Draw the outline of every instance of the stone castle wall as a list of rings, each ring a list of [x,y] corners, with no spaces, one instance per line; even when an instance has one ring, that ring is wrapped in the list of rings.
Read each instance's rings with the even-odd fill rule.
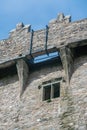
[[[48,32],[46,33],[46,29],[33,32],[33,34],[30,30],[30,26],[25,26],[22,24],[18,24],[15,30],[12,30],[10,35],[7,40],[0,41],[0,100],[0,130],[86,130],[87,128],[87,91],[86,93],[87,85],[87,44],[87,19],[75,22],[70,23],[70,16],[65,16],[61,13],[56,20],[49,21]],[[59,97],[48,100],[43,101],[44,92],[43,85],[50,82],[58,81],[60,84],[60,93]],[[45,64],[39,64],[39,66],[32,66],[34,65],[29,63],[31,59],[32,61],[35,55],[36,57],[38,52],[39,56],[43,54],[49,53],[52,52],[59,52],[57,57],[53,60],[51,60]],[[14,64],[16,73],[17,70],[17,74],[13,73],[9,74],[12,70],[11,68]],[[6,67],[8,70],[7,76],[2,77],[3,72],[4,74]],[[51,93],[53,95],[53,89]]]
[[[52,79],[56,78],[61,77],[64,75],[64,71],[62,67],[61,66],[49,65],[48,67],[42,68],[33,72],[30,73],[28,81],[28,85],[24,93],[21,98],[20,100],[19,95],[19,83],[17,75],[15,75],[12,77],[5,77],[4,79],[0,80],[0,130],[86,130],[87,128],[87,91],[86,93],[87,85],[87,79],[86,81],[87,75],[87,56],[83,56],[85,57],[80,57],[75,60],[74,65],[74,72],[71,79],[69,88],[68,86],[67,88],[66,82],[62,81],[61,80],[60,97],[54,99],[53,98],[51,102],[43,101],[42,100],[42,88],[38,90],[38,86],[43,82]]]
[[[62,14],[60,14],[57,19],[52,20],[49,22],[48,29],[47,47],[47,49],[51,49],[55,47],[55,48],[59,48],[68,44],[72,43],[74,44],[79,41],[86,40],[87,38],[87,19],[82,20],[74,22],[70,22],[70,16],[65,16]],[[0,41],[0,64],[16,59],[23,57],[30,54],[31,42],[31,26],[29,25],[25,25],[24,27],[23,23],[19,23],[21,24],[17,24],[16,29],[12,30],[8,39]],[[41,51],[45,51],[46,37],[46,29],[41,29],[43,30],[34,31],[32,41],[32,53],[38,52]]]

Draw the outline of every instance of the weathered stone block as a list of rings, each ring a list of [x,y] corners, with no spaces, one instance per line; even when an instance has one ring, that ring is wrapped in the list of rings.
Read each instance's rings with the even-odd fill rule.
[[[18,60],[16,66],[17,66],[17,70],[20,84],[20,96],[21,96],[26,88],[26,86],[28,79],[29,73],[29,69],[27,64],[23,59],[19,59],[21,60]]]

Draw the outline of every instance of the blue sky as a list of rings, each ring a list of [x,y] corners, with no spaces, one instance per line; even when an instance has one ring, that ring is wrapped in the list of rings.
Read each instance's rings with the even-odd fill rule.
[[[78,20],[80,19],[87,18],[87,0],[1,0],[0,3],[0,39],[5,39],[9,36],[8,34],[10,30],[14,29],[17,23],[22,22],[25,24],[30,24],[32,25],[32,29],[37,30],[41,28],[44,28],[48,23],[51,19],[56,18],[58,13],[62,12],[66,15],[69,15],[69,13],[72,17],[72,21]]]

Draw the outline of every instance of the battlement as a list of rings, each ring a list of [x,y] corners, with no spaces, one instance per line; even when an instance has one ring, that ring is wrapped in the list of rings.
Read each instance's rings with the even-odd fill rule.
[[[65,16],[62,13],[57,16],[57,18],[50,21],[48,25],[43,29],[36,31],[32,30],[31,25],[25,25],[22,23],[17,24],[15,29],[11,30],[10,34],[8,39],[0,41],[0,128],[3,130],[52,130],[87,130],[87,18],[79,21],[71,22],[71,16]],[[35,62],[36,59],[39,62]]]
[[[56,19],[50,21],[48,25],[45,29],[40,30],[36,31],[31,31],[31,25],[25,25],[22,23],[20,23],[16,25],[16,29],[14,29],[10,31],[10,35],[8,39],[0,41],[0,64],[2,64],[9,61],[30,55],[31,52],[32,54],[32,55],[38,52],[42,52],[50,49],[57,48],[57,49],[61,47],[62,46],[67,46],[67,44],[74,44],[79,41],[86,40],[87,38],[87,19],[79,20],[81,21],[71,22],[71,16],[65,16],[62,13],[58,15]]]
[[[64,16],[64,14],[63,13],[59,13],[56,19],[53,19],[49,21],[49,26],[54,25],[52,24],[60,23],[58,24],[63,23],[67,23],[71,22],[71,16],[70,15]]]

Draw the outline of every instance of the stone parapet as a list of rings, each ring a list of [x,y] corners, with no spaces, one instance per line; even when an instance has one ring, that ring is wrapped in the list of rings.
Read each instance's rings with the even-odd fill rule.
[[[78,21],[74,22],[70,22],[71,20],[71,16],[64,16],[62,13],[57,16],[57,19],[53,20],[50,23],[49,21],[48,30],[47,47],[48,50],[54,48],[59,48],[63,46],[65,46],[72,43],[72,44],[76,44],[79,41],[87,40],[87,19],[85,19]],[[31,36],[31,25],[26,25],[26,26],[22,23],[20,23],[16,25],[16,29],[12,30],[8,39],[0,41],[0,64],[1,64],[16,58],[16,59],[22,57],[22,56],[25,57],[25,56],[30,54]],[[46,37],[46,29],[42,29],[42,30],[35,31],[33,32],[32,43],[32,53],[35,53],[41,51],[45,51]]]

